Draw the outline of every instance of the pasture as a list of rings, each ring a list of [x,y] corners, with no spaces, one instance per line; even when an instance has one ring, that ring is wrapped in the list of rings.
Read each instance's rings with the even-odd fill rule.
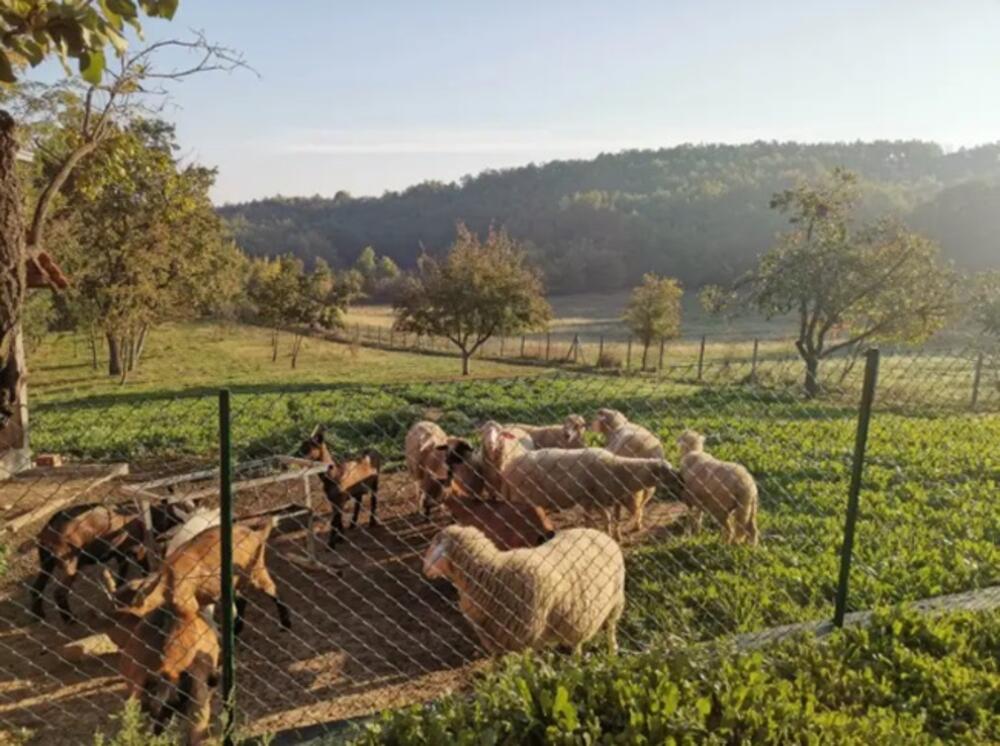
[[[212,462],[218,436],[215,388],[225,382],[233,391],[233,433],[237,462],[292,452],[318,421],[324,423],[336,454],[374,447],[386,458],[380,528],[351,529],[337,551],[320,551],[327,572],[306,572],[287,559],[303,547],[307,530],[325,540],[326,510],[313,522],[273,538],[273,571],[298,622],[290,633],[280,632],[269,604],[253,596],[247,634],[239,648],[242,727],[255,733],[357,715],[427,699],[464,686],[483,661],[448,584],[423,580],[420,556],[445,516],[424,523],[409,480],[400,472],[405,432],[417,419],[433,419],[451,434],[471,435],[483,419],[550,424],[575,411],[589,419],[600,406],[617,408],[661,437],[669,460],[677,462],[676,437],[687,427],[707,433],[710,452],[748,466],[760,486],[761,547],[726,546],[711,526],[697,536],[684,536],[667,501],[657,499],[645,531],[627,534],[627,606],[619,636],[626,651],[698,642],[779,625],[831,617],[857,416],[858,372],[828,371],[839,387],[821,399],[806,402],[799,393],[800,365],[780,359],[763,362],[757,381],[746,381],[747,363],[710,364],[701,382],[684,369],[657,376],[607,376],[476,362],[473,380],[460,380],[452,358],[381,352],[310,340],[298,370],[270,362],[265,331],[204,326],[171,328],[154,336],[140,375],[123,388],[90,371],[83,351],[66,338],[38,351],[32,377],[34,447],[84,460],[128,460],[146,475],[174,473]],[[863,487],[849,607],[857,610],[1000,584],[1000,413],[1000,394],[990,382],[976,412],[967,407],[970,368],[966,357],[887,357]],[[14,551],[31,531],[11,542],[10,566],[3,583],[5,687],[0,717],[55,738],[49,727],[93,729],[122,699],[107,660],[70,665],[45,652],[66,635],[56,622],[34,624],[23,608],[24,584],[34,570],[34,556]],[[303,499],[292,487],[271,487],[240,494],[238,515]],[[578,523],[581,517],[572,511],[556,516],[558,526]],[[24,493],[53,488],[52,483],[21,484]],[[78,607],[90,589],[81,582],[75,594]],[[100,601],[86,619],[98,625]]]

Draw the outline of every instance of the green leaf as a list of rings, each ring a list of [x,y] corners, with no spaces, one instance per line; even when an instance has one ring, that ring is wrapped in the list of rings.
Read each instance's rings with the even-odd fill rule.
[[[107,14],[113,14],[127,20],[133,19],[137,17],[137,9],[135,3],[131,0],[101,0],[101,5]]]
[[[103,73],[105,66],[105,57],[102,50],[92,50],[81,55],[79,61],[80,72],[85,81],[93,85],[99,85],[102,79]]]

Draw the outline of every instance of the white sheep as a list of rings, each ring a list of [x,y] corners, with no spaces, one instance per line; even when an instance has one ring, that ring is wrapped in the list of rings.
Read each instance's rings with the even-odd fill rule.
[[[758,501],[758,489],[753,477],[747,469],[739,464],[719,460],[704,451],[704,436],[689,429],[679,437],[678,444],[681,454],[680,469],[684,484],[683,498],[693,513],[694,527],[700,529],[703,513],[708,512],[721,526],[725,543],[739,543],[746,542],[755,547],[759,542],[759,533],[757,523]]]
[[[520,424],[504,425],[503,428],[508,430],[517,429],[525,432],[531,439],[535,448],[564,448],[569,449],[586,447],[584,437],[587,426],[586,421],[580,415],[570,414],[560,425],[542,426]]]
[[[221,512],[219,508],[212,508],[198,507],[177,530],[170,539],[165,549],[165,557],[169,557],[180,547],[205,530],[220,525],[221,521]]]
[[[606,629],[609,652],[617,652],[616,628],[625,604],[625,565],[620,547],[608,535],[589,529],[571,529],[559,532],[548,542],[538,547],[499,551],[479,529],[468,526],[451,526],[438,533],[424,557],[424,573],[429,578],[447,577],[459,592],[459,606],[488,653],[497,654],[553,646],[569,648],[576,652],[602,629]]]
[[[450,472],[447,463],[448,452],[457,447],[472,449],[467,442],[458,438],[450,438],[443,429],[433,422],[421,421],[412,426],[405,437],[405,458],[408,472],[416,484],[419,498],[425,517],[429,518],[433,508],[441,499],[448,484]]]
[[[603,408],[598,411],[595,419],[591,425],[591,429],[604,437],[606,450],[616,455],[633,458],[656,458],[661,459],[665,457],[662,443],[653,433],[638,424],[632,423],[618,410]],[[633,497],[632,513],[635,517],[635,528],[640,531],[643,526],[643,512],[645,506],[653,496],[655,489],[637,491]]]
[[[678,497],[683,487],[679,473],[665,459],[642,459],[617,456],[602,448],[524,450],[515,436],[507,431],[492,431],[484,445],[485,450],[497,453],[503,497],[508,500],[524,502],[550,510],[582,507],[586,512],[602,514],[609,532],[616,536],[619,532],[618,516],[623,505],[632,514],[635,507],[634,494],[662,485]]]
[[[502,496],[502,483],[500,472],[504,461],[511,459],[514,455],[535,449],[534,440],[522,426],[505,426],[491,420],[484,423],[480,428],[480,435],[482,443],[482,450],[480,462],[482,468],[486,495],[490,499],[497,499]],[[501,438],[501,433],[508,433],[507,437]]]

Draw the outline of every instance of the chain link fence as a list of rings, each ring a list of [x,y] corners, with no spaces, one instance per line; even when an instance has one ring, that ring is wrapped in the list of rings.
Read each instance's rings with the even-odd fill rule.
[[[618,536],[626,570],[616,639],[623,654],[832,619],[839,588],[851,477],[854,473],[864,360],[838,358],[823,362],[820,396],[804,398],[802,362],[770,355],[666,365],[655,377],[528,369],[524,377],[385,385],[311,385],[233,389],[230,417],[221,419],[215,392],[181,398],[117,397],[111,401],[39,407],[33,413],[35,450],[65,454],[73,460],[61,468],[39,468],[0,485],[4,522],[0,649],[0,737],[48,744],[89,742],[132,691],[180,737],[231,727],[236,737],[297,729],[435,698],[464,685],[502,642],[497,625],[528,640],[522,617],[550,609],[596,651],[604,644],[590,627],[617,617],[615,552],[580,526]],[[993,352],[896,351],[882,354],[860,491],[845,612],[987,589],[1000,584],[1000,360]],[[582,445],[603,450],[615,437],[591,425],[612,409],[652,435],[643,460],[609,466],[606,451],[569,450],[524,459],[523,474],[509,465],[531,450],[514,424],[555,426],[545,437],[564,438],[563,423],[586,423]],[[455,537],[442,543],[440,531],[456,522],[484,526],[492,539],[550,553],[529,581],[493,570],[463,575]],[[746,469],[755,488],[756,546],[751,539],[747,484],[730,481],[732,468],[682,457],[679,440],[688,430],[703,434],[705,453]],[[219,495],[232,494],[235,604],[226,603],[224,521]],[[225,708],[220,693],[234,682],[224,665],[232,606],[237,630],[234,691]],[[419,422],[432,423],[450,439],[415,448],[406,436]],[[220,439],[232,448],[232,478],[219,470]],[[572,648],[579,640],[563,626],[551,641]],[[652,488],[639,529],[634,511]],[[547,515],[515,507],[526,501],[543,505]],[[72,617],[57,613],[68,597]]]

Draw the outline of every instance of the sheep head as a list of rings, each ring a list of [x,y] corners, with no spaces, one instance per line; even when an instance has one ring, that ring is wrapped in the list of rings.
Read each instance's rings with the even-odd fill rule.
[[[595,432],[606,437],[628,424],[628,419],[620,412],[616,410],[608,408],[599,409],[594,420],[591,424],[590,429]]]
[[[693,430],[687,430],[679,437],[677,442],[682,457],[691,453],[699,453],[703,451],[705,439],[703,435]]]
[[[583,448],[585,445],[585,433],[587,429],[587,424],[584,418],[579,415],[573,414],[567,417],[563,425],[563,431],[566,448]]]
[[[442,530],[435,538],[425,554],[423,561],[423,574],[429,579],[435,579],[443,577],[451,578],[452,570],[447,554],[448,546],[448,538]]]

